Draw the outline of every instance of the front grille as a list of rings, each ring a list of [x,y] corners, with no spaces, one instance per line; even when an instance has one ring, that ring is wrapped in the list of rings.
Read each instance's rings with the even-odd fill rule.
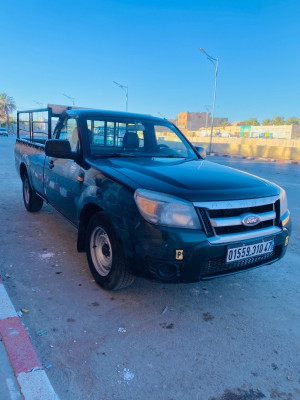
[[[210,237],[214,235],[214,232],[212,227],[210,221],[208,214],[206,210],[202,208],[198,208],[198,215],[200,215],[200,220],[202,221],[202,225],[207,236]]]
[[[217,218],[238,216],[244,213],[249,213],[258,214],[273,211],[273,203],[269,204],[266,204],[266,205],[250,207],[240,208],[235,208],[211,210],[209,212],[211,218]]]
[[[212,243],[217,243],[218,239],[228,242],[242,239],[247,236],[254,238],[257,231],[257,238],[262,234],[266,236],[270,234],[278,233],[280,220],[280,211],[279,196],[272,196],[270,197],[246,200],[222,201],[198,203],[194,203],[206,234]],[[258,224],[253,226],[249,225],[243,225],[242,220],[248,215],[257,215],[261,220]]]
[[[251,227],[247,227],[243,225],[231,226],[219,227],[215,227],[215,231],[216,235],[220,235],[234,233],[247,232],[272,226],[274,225],[273,220],[269,220],[261,222],[257,225]]]
[[[234,272],[236,272],[264,264],[270,262],[274,261],[278,258],[280,254],[281,248],[280,246],[276,246],[273,251],[273,252],[262,255],[240,260],[230,263],[226,263],[226,259],[225,257],[209,260],[201,270],[201,278],[209,278],[210,276],[214,276]]]

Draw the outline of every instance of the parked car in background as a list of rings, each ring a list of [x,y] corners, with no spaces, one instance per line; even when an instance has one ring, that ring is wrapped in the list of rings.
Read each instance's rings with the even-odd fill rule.
[[[7,132],[6,128],[0,128],[0,135],[4,136],[8,136],[8,130]]]

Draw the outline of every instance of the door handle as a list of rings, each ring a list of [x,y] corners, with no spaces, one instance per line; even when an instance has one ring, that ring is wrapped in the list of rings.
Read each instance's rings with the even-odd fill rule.
[[[53,169],[54,167],[54,161],[52,160],[50,161],[49,161],[48,165],[50,169]]]

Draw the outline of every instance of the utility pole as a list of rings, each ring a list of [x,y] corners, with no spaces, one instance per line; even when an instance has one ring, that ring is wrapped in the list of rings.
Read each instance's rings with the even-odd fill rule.
[[[212,140],[214,123],[215,105],[216,94],[217,84],[218,66],[219,62],[219,58],[214,58],[206,53],[206,51],[202,48],[200,48],[200,50],[214,66],[215,68],[215,78],[214,93],[213,106],[213,110],[211,126],[211,131],[210,140],[209,153],[213,152],[212,151]]]
[[[75,98],[69,96],[63,93],[63,97],[64,96],[70,100],[72,101],[73,106],[75,106]]]
[[[112,82],[114,83],[124,91],[126,96],[126,113],[128,110],[128,86],[123,85],[115,81]]]

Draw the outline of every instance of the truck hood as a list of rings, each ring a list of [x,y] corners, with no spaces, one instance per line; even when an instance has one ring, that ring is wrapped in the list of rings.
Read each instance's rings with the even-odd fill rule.
[[[124,175],[131,180],[135,181],[137,187],[168,194],[180,197],[190,201],[207,201],[249,199],[252,198],[265,197],[279,194],[279,187],[263,179],[247,173],[225,166],[204,160],[191,160],[160,158],[117,158],[106,160],[94,160],[93,164],[110,175],[114,175],[112,169],[120,174]]]

